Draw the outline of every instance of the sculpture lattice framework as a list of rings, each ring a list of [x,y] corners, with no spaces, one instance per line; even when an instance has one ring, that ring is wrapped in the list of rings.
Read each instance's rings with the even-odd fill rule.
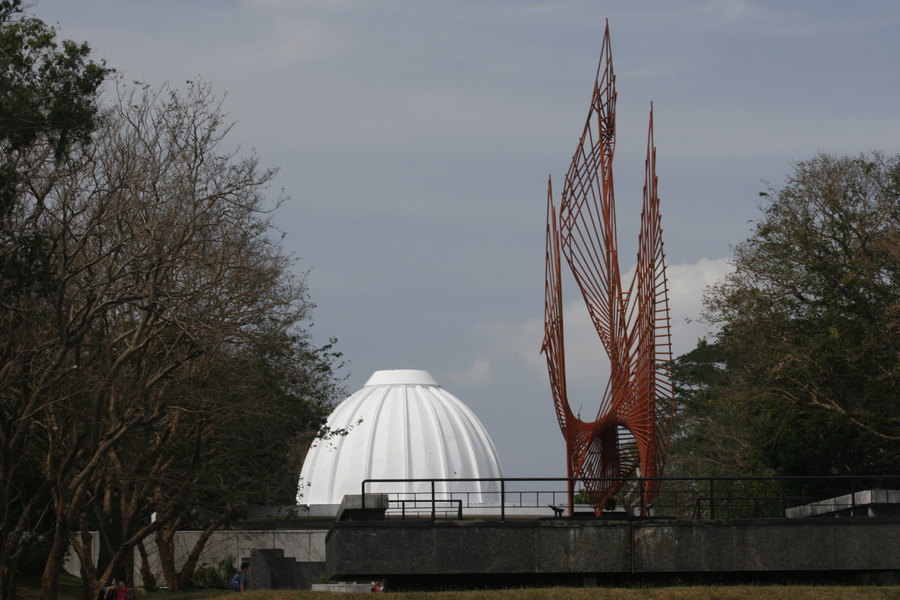
[[[662,475],[675,407],[671,368],[672,359],[667,286],[655,168],[656,154],[653,138],[653,113],[651,104],[641,224],[635,275],[628,288],[623,287],[618,259],[612,163],[616,138],[616,91],[607,22],[589,116],[565,181],[558,212],[553,203],[552,185],[548,181],[545,329],[542,351],[546,357],[557,416],[567,447],[568,477],[582,480],[595,511],[599,515],[625,483],[622,478],[640,477],[634,485],[641,515],[659,494],[659,481],[653,479]],[[595,421],[582,421],[569,406],[566,383],[561,275],[561,255],[567,261],[610,362],[610,376]],[[569,484],[570,515],[574,496],[574,481]]]

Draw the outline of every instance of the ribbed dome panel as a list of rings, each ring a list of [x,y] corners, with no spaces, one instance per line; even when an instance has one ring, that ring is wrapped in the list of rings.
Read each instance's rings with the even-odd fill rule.
[[[329,429],[350,429],[347,435],[317,441],[308,454],[301,471],[298,493],[298,504],[339,504],[345,494],[360,494],[363,479],[417,479],[500,478],[502,471],[494,445],[480,421],[459,399],[442,389],[427,371],[396,370],[376,372],[362,389],[349,397],[334,410],[327,422]],[[499,482],[476,483],[467,482],[457,484],[438,484],[436,490],[443,492],[470,491],[470,503],[499,501]],[[407,484],[386,483],[369,485],[366,492],[429,492],[429,483]]]

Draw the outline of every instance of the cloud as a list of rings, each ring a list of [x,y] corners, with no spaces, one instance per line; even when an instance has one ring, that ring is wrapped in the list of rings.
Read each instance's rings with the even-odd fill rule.
[[[539,353],[543,334],[543,318],[534,318],[527,321],[483,323],[477,325],[476,330],[487,342],[486,346],[474,349],[475,357],[471,366],[448,376],[448,380],[463,385],[486,383],[491,377],[493,364],[508,364],[516,366],[518,371],[544,380],[546,368],[545,358]],[[707,324],[700,321],[703,295],[707,287],[719,281],[732,270],[726,259],[703,259],[691,264],[668,265],[667,270],[674,355],[678,356],[691,350],[699,338],[709,337],[713,331]],[[609,374],[608,360],[583,302],[575,289],[569,289],[568,293],[571,300],[564,308],[565,327],[566,369],[570,390],[584,394],[602,391]],[[633,265],[623,281],[630,281],[634,271]]]
[[[360,0],[241,0],[241,4],[255,10],[279,10],[283,11],[294,10],[320,10],[332,12],[341,12],[355,8],[361,5]]]
[[[361,82],[349,73],[334,74],[327,89],[304,89],[298,91],[299,98],[281,98],[273,101],[294,107],[300,102],[306,109],[293,116],[294,121],[283,128],[281,134],[292,139],[301,136],[308,142],[324,147],[361,148],[375,146],[393,148],[408,148],[410,143],[473,145],[471,140],[481,140],[480,146],[505,148],[509,145],[527,146],[536,134],[529,129],[522,130],[522,123],[534,123],[540,119],[536,108],[526,103],[511,106],[472,88],[465,89],[452,85],[435,85],[412,76],[399,81],[370,81],[365,84],[365,102],[360,102]]]
[[[669,117],[663,133],[667,139],[678,140],[680,157],[695,160],[720,159],[725,158],[732,160],[781,155],[803,156],[814,153],[821,148],[849,148],[858,149],[891,147],[895,132],[900,126],[900,117],[891,111],[866,108],[849,112],[836,121],[834,113],[819,106],[806,106],[799,113],[791,102],[782,97],[778,106],[768,105],[768,100],[761,94],[742,105],[709,107],[692,104],[673,104],[662,110],[662,114]],[[699,131],[696,124],[703,121],[707,124]],[[798,97],[794,102],[800,102],[803,97]],[[728,143],[740,139],[740,143]],[[657,107],[657,120],[660,111]]]
[[[235,59],[245,66],[263,67],[270,71],[276,71],[297,63],[320,61],[336,57],[345,50],[345,45],[342,41],[340,32],[331,27],[326,21],[320,18],[300,15],[279,15],[273,17],[254,37],[245,41]]]
[[[485,323],[476,325],[476,330],[489,340],[489,345],[485,352],[497,362],[511,363],[526,367],[530,372],[543,372],[545,362],[540,350],[543,337],[543,319],[537,317],[526,321]]]
[[[723,279],[733,268],[726,259],[702,259],[696,263],[667,266],[667,273],[669,285],[670,316],[673,340],[673,352],[676,357],[693,349],[698,339],[708,337],[715,331],[699,319],[703,308],[702,299],[707,287]]]
[[[664,9],[657,6],[650,12],[645,13],[647,20],[659,27],[669,29],[675,27],[691,31],[705,31],[724,28],[733,28],[739,25],[756,25],[773,20],[772,11],[761,6],[757,3],[744,0],[712,0],[703,2],[673,3],[666,3]]]
[[[493,368],[490,360],[484,356],[480,356],[475,358],[474,362],[466,368],[449,373],[441,378],[452,384],[463,386],[469,386],[489,383],[493,377]]]
[[[342,20],[333,18],[332,13],[349,7],[337,2],[335,7],[325,7],[312,3],[297,3],[278,0],[244,0],[230,20],[219,23],[223,33],[229,35],[230,43],[210,50],[219,54],[217,62],[221,62],[222,54],[226,55],[226,62],[232,69],[237,68],[240,73],[257,75],[261,72],[283,72],[298,64],[319,62],[337,58],[346,53],[349,47],[345,31],[347,26]]]
[[[759,20],[767,12],[762,8],[754,3],[741,0],[713,0],[700,6],[693,12],[695,17],[704,21],[711,27],[719,27],[732,25],[738,22]]]

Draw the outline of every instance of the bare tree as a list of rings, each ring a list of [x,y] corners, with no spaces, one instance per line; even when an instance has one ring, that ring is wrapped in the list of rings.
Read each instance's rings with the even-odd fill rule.
[[[218,99],[205,84],[192,83],[183,95],[169,89],[134,88],[122,91],[90,146],[58,163],[34,161],[39,167],[29,172],[27,201],[20,202],[14,222],[23,232],[40,232],[49,242],[46,267],[54,274],[54,285],[46,295],[8,299],[2,308],[4,333],[0,371],[0,396],[6,406],[2,452],[7,456],[32,456],[35,462],[11,465],[9,487],[27,466],[39,463],[47,483],[23,515],[35,516],[49,496],[55,520],[50,554],[44,570],[41,599],[55,598],[57,580],[72,532],[90,526],[104,500],[96,495],[109,475],[118,473],[132,441],[162,443],[185,410],[185,384],[202,366],[235,348],[254,345],[274,322],[286,331],[302,323],[311,309],[303,279],[290,274],[291,258],[283,251],[269,214],[286,198],[282,195],[270,201],[265,194],[275,171],[261,168],[255,155],[243,158],[222,146],[230,127]],[[121,540],[115,552],[122,554],[166,522],[162,520],[130,528],[129,540]],[[159,456],[141,476],[150,487],[166,459]],[[140,507],[121,505],[121,512],[136,524]],[[21,538],[29,526],[22,518],[11,533]],[[88,578],[95,588],[108,571]],[[206,397],[207,410],[216,411],[215,399]]]

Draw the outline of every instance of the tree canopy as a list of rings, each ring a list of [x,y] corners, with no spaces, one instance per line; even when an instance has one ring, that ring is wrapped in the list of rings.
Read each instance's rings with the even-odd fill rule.
[[[839,157],[822,154],[796,165],[785,186],[762,193],[761,218],[750,237],[734,247],[734,272],[709,290],[705,298],[707,320],[721,328],[714,343],[678,359],[687,426],[675,454],[700,435],[710,435],[709,426],[731,420],[730,430],[741,433],[747,445],[746,468],[789,475],[868,474],[896,473],[900,462],[900,156],[889,157],[875,152],[853,157]],[[707,373],[691,380],[701,367]],[[709,453],[709,444],[694,450]]]

